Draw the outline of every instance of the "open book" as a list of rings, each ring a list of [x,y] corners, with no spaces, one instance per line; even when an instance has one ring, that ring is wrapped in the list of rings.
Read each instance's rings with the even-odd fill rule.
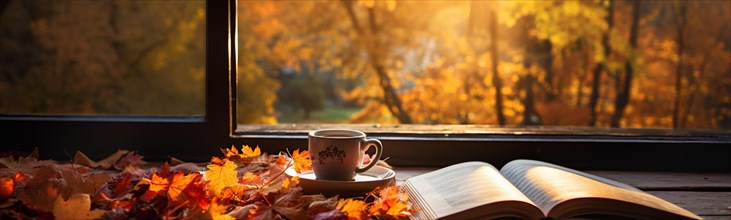
[[[530,160],[516,160],[507,164],[499,171],[491,165],[483,162],[465,162],[411,178],[406,181],[404,187],[417,209],[413,219],[490,219],[508,217],[529,219],[606,218],[667,219],[701,219],[700,217],[682,208],[626,184],[574,170],[547,163]]]

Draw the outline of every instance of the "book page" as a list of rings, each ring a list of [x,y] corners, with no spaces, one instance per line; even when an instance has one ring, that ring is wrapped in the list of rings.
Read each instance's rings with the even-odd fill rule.
[[[526,208],[520,205],[514,205],[513,210],[517,207],[528,209],[522,212],[531,213],[535,219],[543,216],[532,202],[500,174],[498,170],[491,165],[481,162],[467,162],[448,167],[408,179],[406,183],[408,187],[416,197],[415,202],[423,209],[425,214],[423,218],[429,219],[434,218],[452,217],[456,214],[460,216],[470,216],[470,212],[464,213],[460,212],[488,204],[510,201],[523,204]],[[472,213],[478,217],[487,212],[497,210],[483,210]],[[531,215],[523,213],[523,217]]]
[[[546,216],[556,218],[563,218],[574,217],[578,215],[595,214],[620,215],[641,218],[661,215],[671,218],[676,218],[680,217],[694,219],[699,217],[673,204],[646,193],[632,186],[604,178],[552,164],[530,160],[516,160],[507,164],[501,169],[501,173],[528,197],[543,211]]]

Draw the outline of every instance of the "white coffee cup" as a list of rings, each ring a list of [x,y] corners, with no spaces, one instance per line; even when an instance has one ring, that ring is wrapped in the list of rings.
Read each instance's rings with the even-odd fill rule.
[[[348,181],[353,180],[356,174],[364,172],[368,170],[374,166],[380,158],[383,150],[381,142],[376,139],[367,139],[365,133],[356,130],[340,129],[324,129],[309,132],[308,138],[310,155],[312,162],[312,168],[317,179],[326,180]],[[367,166],[361,166],[363,162],[365,152],[370,146],[374,146],[376,150],[375,155]]]

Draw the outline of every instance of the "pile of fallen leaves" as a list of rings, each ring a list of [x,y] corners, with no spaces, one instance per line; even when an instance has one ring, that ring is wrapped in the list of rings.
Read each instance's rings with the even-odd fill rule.
[[[274,155],[263,154],[259,148],[253,149],[245,145],[239,150],[233,147],[222,150],[224,157],[214,157],[205,167],[194,163],[186,163],[174,159],[157,167],[146,166],[141,155],[123,149],[102,160],[95,161],[78,151],[70,163],[61,163],[50,160],[39,160],[38,151],[23,156],[8,154],[0,159],[0,219],[54,219],[280,219],[403,219],[411,217],[408,199],[395,185],[375,190],[361,197],[353,198],[326,197],[322,195],[304,195],[296,177],[287,177],[283,172],[292,166],[298,173],[311,170],[311,163],[308,152],[296,150],[291,154],[281,153]]]

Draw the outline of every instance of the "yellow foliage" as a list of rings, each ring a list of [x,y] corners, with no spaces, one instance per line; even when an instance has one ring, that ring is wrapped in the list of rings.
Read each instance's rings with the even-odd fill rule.
[[[208,185],[214,194],[216,195],[220,194],[221,190],[227,186],[232,185],[238,183],[238,173],[236,170],[237,166],[234,162],[227,159],[222,160],[218,158],[214,157],[212,162],[207,166],[208,170],[206,172],[205,179],[210,181]]]

